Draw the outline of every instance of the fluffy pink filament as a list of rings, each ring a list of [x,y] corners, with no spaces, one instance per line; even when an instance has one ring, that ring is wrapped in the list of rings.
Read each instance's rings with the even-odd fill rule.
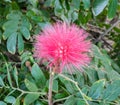
[[[87,54],[90,50],[90,48],[91,44],[89,40],[86,40],[87,36],[87,33],[82,29],[81,29],[75,25],[74,24],[70,25],[69,25],[65,23],[57,23],[53,25],[51,25],[49,26],[44,28],[43,32],[39,33],[41,34],[36,36],[36,41],[34,46],[35,48],[35,56],[38,58],[44,58],[48,60],[53,66],[59,65],[59,70],[55,71],[61,73],[63,69],[63,68],[68,65],[71,65],[77,68],[82,68],[80,67],[84,66],[89,63],[90,59]]]

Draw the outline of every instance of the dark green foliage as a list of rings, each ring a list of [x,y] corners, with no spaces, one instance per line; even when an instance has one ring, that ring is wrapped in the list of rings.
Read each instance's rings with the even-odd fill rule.
[[[64,78],[58,74],[55,74],[52,91],[53,93],[53,103],[56,105],[60,104],[67,105],[86,105],[86,99],[89,105],[120,105],[120,42],[120,25],[119,27],[120,1],[118,0],[0,0],[0,105],[6,105],[10,104],[17,105],[48,105],[48,90],[49,74],[48,70],[47,63],[42,63],[34,58],[33,54],[34,50],[33,49],[34,39],[37,34],[47,25],[58,21],[64,21],[68,23],[74,23],[83,28],[90,33],[89,37],[92,41],[93,44],[90,52],[91,62],[88,66],[84,68],[84,73],[76,71],[72,74],[67,73],[63,75],[73,80],[73,82]],[[108,32],[104,35],[102,34],[116,23],[118,20],[118,24]],[[100,35],[103,35],[101,39],[98,41]],[[85,99],[82,96],[81,91],[84,95]]]

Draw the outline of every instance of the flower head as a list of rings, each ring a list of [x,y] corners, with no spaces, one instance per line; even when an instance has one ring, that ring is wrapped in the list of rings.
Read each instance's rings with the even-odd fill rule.
[[[45,28],[44,28],[43,32],[40,33],[40,35],[37,35],[35,45],[34,44],[35,50],[35,56],[38,58],[43,58],[47,59],[50,63],[51,66],[58,66],[59,69],[54,72],[62,72],[62,71],[65,66],[69,68],[70,66],[71,65],[77,68],[82,68],[80,67],[84,66],[89,63],[90,59],[87,54],[89,51],[91,45],[89,40],[86,40],[87,36],[87,33],[82,29],[81,29],[77,26],[73,24],[71,25],[69,25],[65,23],[56,23],[56,24],[49,26]]]

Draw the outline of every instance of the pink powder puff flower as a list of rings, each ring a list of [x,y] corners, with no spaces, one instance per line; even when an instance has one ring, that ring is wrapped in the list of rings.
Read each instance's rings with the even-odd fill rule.
[[[81,70],[82,67],[87,65],[90,61],[90,59],[87,53],[91,50],[90,49],[91,44],[89,40],[86,40],[88,34],[82,29],[81,29],[77,26],[75,24],[69,25],[65,23],[57,23],[53,25],[51,25],[49,26],[44,28],[44,29],[40,34],[36,36],[36,41],[34,46],[35,48],[34,54],[36,58],[42,59],[40,58],[46,59],[50,62],[50,66],[53,66],[57,68],[55,71],[55,72],[60,73],[63,71],[63,68],[67,67],[69,71],[72,68],[70,67],[74,67],[80,70]]]

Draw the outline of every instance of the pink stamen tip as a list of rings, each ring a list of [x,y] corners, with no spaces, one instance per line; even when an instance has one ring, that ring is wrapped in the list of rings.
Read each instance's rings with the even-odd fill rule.
[[[44,58],[51,62],[51,64],[57,65],[56,64],[56,63],[60,63],[59,65],[60,67],[58,71],[59,71],[63,70],[64,66],[72,65],[76,67],[77,68],[79,67],[80,69],[83,65],[84,66],[90,62],[90,59],[88,55],[87,54],[90,50],[91,44],[89,40],[86,40],[87,36],[87,33],[82,29],[81,29],[77,26],[73,24],[71,25],[69,25],[65,23],[57,23],[48,27],[44,28],[43,32],[42,32],[36,37],[36,41],[34,46],[35,48],[35,50],[34,55],[38,58]]]

